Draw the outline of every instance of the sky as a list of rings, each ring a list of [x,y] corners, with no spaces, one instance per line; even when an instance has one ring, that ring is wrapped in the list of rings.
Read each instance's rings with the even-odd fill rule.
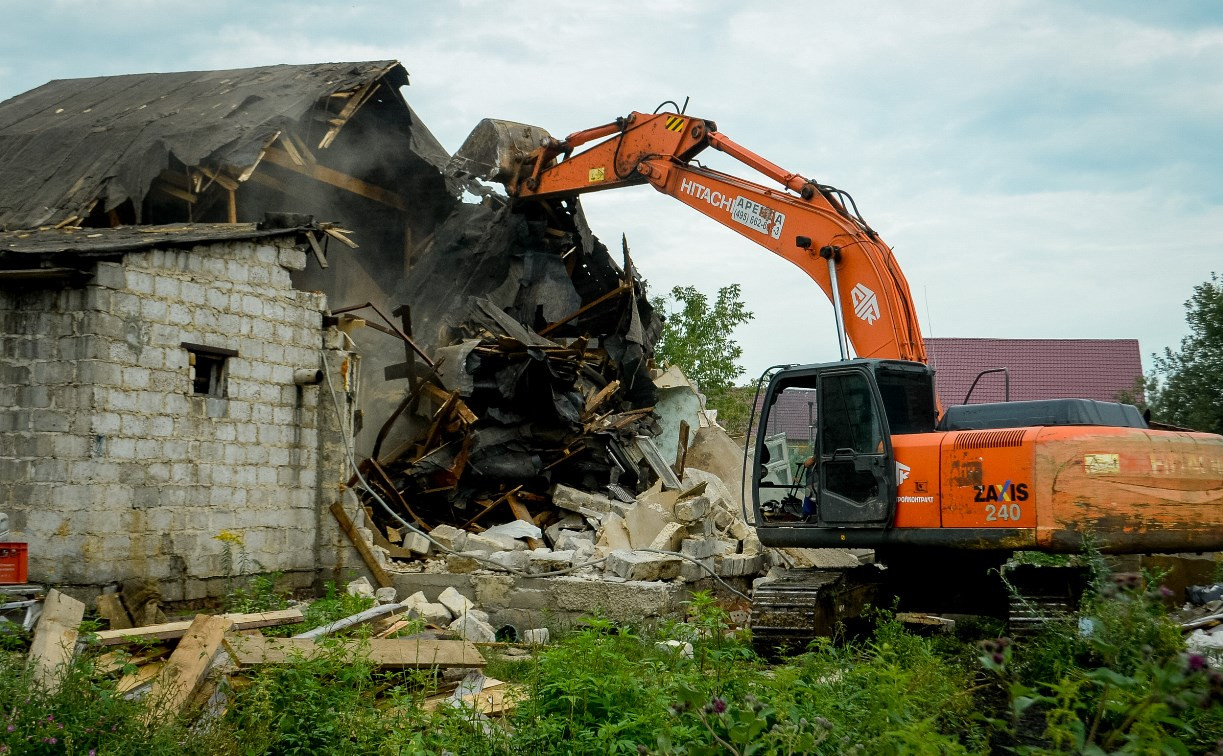
[[[55,79],[144,72],[236,68],[274,64],[396,59],[410,72],[404,95],[441,143],[453,152],[482,117],[531,122],[559,136],[688,97],[687,114],[716,121],[720,132],[785,168],[851,193],[864,217],[893,248],[910,284],[925,335],[943,337],[1052,338],[1137,338],[1148,370],[1151,353],[1176,345],[1187,332],[1183,306],[1195,287],[1223,265],[1223,4],[1208,0],[1031,0],[878,2],[507,2],[500,0],[417,2],[90,0],[4,0],[6,22],[0,30],[0,100]],[[738,282],[754,320],[736,330],[748,379],[773,364],[837,360],[832,306],[801,270],[647,186],[591,194],[582,200],[593,230],[614,250],[622,232],[654,294],[690,284],[712,295],[722,286]],[[712,168],[768,181],[711,150],[699,158]]]

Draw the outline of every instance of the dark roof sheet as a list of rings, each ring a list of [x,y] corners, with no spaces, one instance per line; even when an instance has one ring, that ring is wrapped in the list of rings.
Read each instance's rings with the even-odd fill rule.
[[[141,74],[54,81],[0,103],[0,229],[33,228],[85,216],[98,201],[106,211],[132,198],[137,208],[155,178],[175,160],[188,167],[204,164],[244,168],[253,165],[269,142],[288,126],[308,116],[324,119],[314,126],[320,137],[332,126],[345,98],[336,96],[331,111],[313,110],[337,93],[356,92],[369,83],[385,78],[395,91],[407,82],[407,72],[395,61],[270,66],[235,70]],[[423,125],[411,131],[411,149],[440,166],[449,157]],[[413,119],[405,104],[405,119]]]
[[[0,232],[0,268],[27,267],[36,261],[50,259],[63,260],[118,256],[126,252],[156,248],[194,246],[203,243],[238,241],[294,235],[321,227],[311,222],[272,228],[253,223],[223,224],[176,224],[160,226],[137,226],[113,228],[74,228]]]
[[[1075,398],[1115,401],[1118,393],[1134,390],[1142,371],[1139,343],[1134,339],[1011,339],[968,338],[927,338],[925,342],[929,362],[936,369],[936,390],[945,407],[961,403],[980,370],[1002,367],[1009,368],[1011,401]],[[1003,375],[983,376],[972,396],[972,403],[1002,401],[1004,397]]]

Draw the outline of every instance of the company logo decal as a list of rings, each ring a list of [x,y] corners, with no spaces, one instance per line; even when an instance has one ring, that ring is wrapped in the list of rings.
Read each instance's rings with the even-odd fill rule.
[[[878,301],[876,294],[863,284],[858,284],[850,291],[855,314],[869,325],[873,324],[880,316]]]
[[[1026,483],[1013,484],[1008,480],[1002,485],[976,485],[974,502],[1009,502],[1014,501],[1019,502],[1028,500],[1028,487]]]

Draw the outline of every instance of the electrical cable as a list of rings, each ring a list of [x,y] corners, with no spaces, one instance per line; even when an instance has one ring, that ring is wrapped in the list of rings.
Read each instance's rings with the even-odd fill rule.
[[[330,373],[330,369],[325,354],[320,356],[324,375],[341,430],[341,436],[346,456],[363,490],[373,498],[388,515],[408,530],[424,537],[441,551],[451,554],[466,556],[495,570],[506,572],[521,577],[547,577],[565,575],[584,568],[604,563],[610,557],[604,557],[567,568],[539,573],[530,573],[504,566],[490,560],[470,554],[463,554],[442,544],[395,512],[367,481],[355,461],[355,455],[349,438],[344,429],[344,417]],[[637,549],[635,550],[675,556],[695,563],[734,594],[750,602],[750,598],[735,589],[703,563],[680,553],[654,549]]]

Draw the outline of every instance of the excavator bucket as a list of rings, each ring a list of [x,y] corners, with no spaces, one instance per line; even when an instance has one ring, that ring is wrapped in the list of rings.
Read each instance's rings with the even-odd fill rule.
[[[515,181],[531,153],[551,139],[549,133],[542,128],[516,122],[492,119],[482,119],[451,159],[448,173],[509,185]]]

